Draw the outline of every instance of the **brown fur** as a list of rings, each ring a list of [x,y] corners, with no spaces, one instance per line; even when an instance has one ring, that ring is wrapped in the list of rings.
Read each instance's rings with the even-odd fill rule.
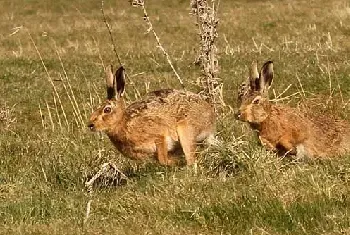
[[[105,132],[115,146],[122,154],[135,159],[142,159],[155,155],[161,165],[171,165],[177,162],[176,158],[168,156],[170,151],[171,153],[181,147],[185,155],[187,164],[190,165],[195,162],[195,157],[196,143],[214,135],[215,125],[215,114],[212,106],[201,98],[199,95],[189,92],[181,91],[170,89],[165,89],[151,92],[143,99],[126,106],[124,99],[120,96],[108,99],[95,111],[91,115],[89,126],[92,130]],[[107,84],[116,84],[108,81],[111,72],[107,71]],[[111,113],[104,113],[106,107],[111,107]]]
[[[249,123],[253,129],[257,130],[259,138],[263,146],[272,151],[276,152],[280,155],[296,155],[300,157],[331,157],[341,155],[350,152],[350,124],[346,121],[335,118],[330,115],[316,114],[306,109],[302,110],[283,105],[274,104],[269,101],[267,97],[267,91],[272,81],[273,75],[273,71],[272,62],[265,63],[259,75],[255,62],[253,65],[250,77],[241,87],[238,98],[240,107],[237,117],[241,120]],[[253,73],[256,77],[251,77]]]

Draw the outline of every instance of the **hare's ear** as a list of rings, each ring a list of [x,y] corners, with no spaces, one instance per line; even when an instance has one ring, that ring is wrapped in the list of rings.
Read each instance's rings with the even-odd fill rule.
[[[260,90],[259,75],[257,67],[257,63],[255,60],[252,64],[250,69],[249,80],[250,87],[252,91],[258,91]]]
[[[106,75],[107,94],[107,99],[111,100],[112,99],[116,97],[116,93],[115,82],[113,74],[113,68],[111,64],[110,66],[106,67],[105,71]]]
[[[273,80],[273,63],[272,61],[268,61],[262,66],[260,74],[260,92],[263,93],[267,92],[271,85]]]
[[[117,96],[118,98],[123,96],[124,92],[125,84],[125,71],[122,65],[116,72],[115,74],[116,88]]]

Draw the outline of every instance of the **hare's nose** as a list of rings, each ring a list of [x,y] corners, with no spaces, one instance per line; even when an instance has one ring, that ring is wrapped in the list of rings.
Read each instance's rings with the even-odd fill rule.
[[[94,129],[94,124],[93,123],[89,123],[88,126],[89,129],[92,130]]]
[[[235,119],[239,120],[241,117],[241,113],[238,109],[238,111],[236,111],[234,115],[235,117]]]

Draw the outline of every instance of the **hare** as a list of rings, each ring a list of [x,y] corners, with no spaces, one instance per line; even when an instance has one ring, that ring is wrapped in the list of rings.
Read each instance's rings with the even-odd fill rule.
[[[111,141],[120,152],[124,155],[134,159],[144,159],[148,157],[155,157],[161,165],[172,165],[177,163],[178,159],[172,156],[178,150],[182,148],[186,161],[187,166],[195,163],[195,158],[196,144],[206,139],[210,140],[214,137],[215,125],[215,113],[212,105],[202,99],[200,95],[190,92],[171,89],[164,89],[151,92],[143,99],[127,105],[123,97],[125,82],[125,75],[124,68],[120,67],[113,76],[112,65],[106,69],[107,99],[91,115],[88,126],[93,131],[100,131],[105,132]]]
[[[276,152],[281,156],[290,155],[295,155],[299,158],[332,157],[342,155],[350,152],[350,124],[346,121],[334,118],[329,115],[316,115],[311,111],[304,111],[284,105],[274,104],[268,101],[268,91],[271,85],[273,78],[273,61],[267,61],[262,67],[259,74],[256,61],[253,63],[248,80],[242,84],[238,94],[239,110],[236,116],[239,120],[249,123],[252,128],[257,131],[260,140],[263,146],[269,150]]]

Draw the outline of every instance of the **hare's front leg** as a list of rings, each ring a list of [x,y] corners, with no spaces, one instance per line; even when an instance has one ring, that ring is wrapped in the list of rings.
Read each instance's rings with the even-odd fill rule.
[[[181,123],[178,123],[177,130],[177,132],[181,146],[185,155],[187,165],[192,165],[194,164],[196,160],[195,156],[196,144],[195,137],[192,128],[188,126],[186,121],[182,121]]]
[[[157,158],[160,164],[165,165],[173,165],[177,162],[174,161],[174,159],[169,158],[168,153],[168,144],[166,138],[166,136],[161,136],[156,142]]]
[[[297,154],[297,150],[296,146],[292,143],[292,139],[290,135],[285,135],[281,137],[279,141],[279,145],[283,148],[284,152],[285,152],[284,155],[295,155]]]
[[[260,135],[259,134],[259,139],[261,143],[267,150],[275,152],[277,151],[276,146],[274,145],[269,141],[265,138]]]

